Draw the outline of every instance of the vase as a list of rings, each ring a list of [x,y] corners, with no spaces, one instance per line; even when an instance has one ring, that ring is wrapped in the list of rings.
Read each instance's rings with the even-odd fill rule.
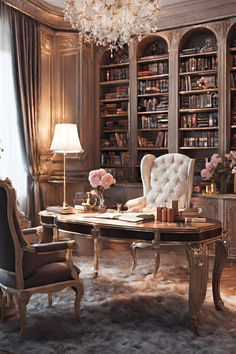
[[[99,208],[105,207],[104,206],[104,199],[103,190],[104,192],[103,188],[96,188],[94,189],[97,200],[97,204]]]
[[[230,174],[226,175],[223,173],[221,173],[218,178],[217,185],[217,189],[220,194],[225,194],[230,192],[230,182],[231,176]]]

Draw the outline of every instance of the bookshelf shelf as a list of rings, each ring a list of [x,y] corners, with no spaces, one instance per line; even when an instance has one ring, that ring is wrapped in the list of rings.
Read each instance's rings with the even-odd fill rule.
[[[217,51],[208,51],[203,53],[199,52],[197,52],[190,54],[180,54],[180,59],[185,58],[200,57],[213,56],[217,56]]]
[[[146,129],[142,128],[144,129],[139,129],[137,130],[141,132],[142,131],[150,132],[153,131],[165,131],[169,129],[167,128],[148,128]]]
[[[209,146],[207,147],[180,147],[180,150],[207,150],[218,149],[218,146],[214,146],[210,147]]]
[[[101,150],[106,151],[122,151],[120,150],[124,151],[128,151],[128,148],[126,147],[101,147]]]
[[[138,78],[136,79],[141,80],[150,80],[157,79],[168,78],[168,74],[160,74],[158,75],[152,75],[142,76],[138,76]]]
[[[142,151],[164,151],[168,150],[168,147],[158,147],[152,146],[154,147],[138,147],[137,150]]]
[[[195,131],[210,130],[217,130],[219,129],[218,125],[217,127],[215,126],[213,127],[204,127],[196,128],[198,127],[194,128],[179,128],[180,131]]]
[[[198,94],[202,94],[210,92],[218,92],[218,88],[213,88],[209,89],[199,90],[183,91],[180,91],[179,94],[182,95],[187,95]]]
[[[114,63],[105,65],[101,65],[100,68],[103,69],[114,68],[125,67],[129,66],[129,62],[126,62],[122,63]]]
[[[201,75],[217,74],[217,70],[213,69],[209,69],[209,70],[194,71],[180,72],[179,75],[182,76],[186,76],[190,75],[194,76]]]
[[[128,84],[129,84],[129,80],[127,79],[121,79],[123,80],[116,79],[118,80],[104,81],[100,82],[101,87],[102,86],[111,85]]]
[[[157,111],[146,111],[138,112],[138,115],[154,114],[168,113],[168,110],[159,110]]]
[[[218,108],[216,107],[206,107],[204,108],[199,108],[189,109],[191,108],[187,109],[181,109],[178,111],[183,112],[193,112],[191,113],[198,112],[203,112],[218,111]]]
[[[112,102],[116,102],[127,101],[129,100],[128,97],[124,97],[122,98],[118,98],[108,99],[104,99],[100,100],[101,103]]]
[[[159,92],[157,93],[153,93],[138,95],[136,96],[139,98],[144,97],[142,98],[149,97],[164,96],[168,96],[168,92]]]
[[[107,114],[103,114],[99,117],[103,118],[118,117],[123,117],[124,115],[124,117],[128,116],[128,112],[123,112],[121,113]]]
[[[137,62],[139,64],[150,63],[154,62],[153,63],[165,61],[168,61],[168,53],[167,55],[163,55],[155,56],[157,55],[152,56],[148,56],[144,57],[138,59]]]

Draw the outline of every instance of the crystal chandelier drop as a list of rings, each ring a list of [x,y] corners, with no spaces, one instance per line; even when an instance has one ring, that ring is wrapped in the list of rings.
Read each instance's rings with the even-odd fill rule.
[[[152,32],[156,32],[157,30],[159,4],[159,0],[66,0],[65,5],[65,20],[69,20],[73,29],[78,29],[80,37],[83,41],[91,41],[98,45],[108,46],[112,49],[122,48],[124,44],[128,44],[131,37],[136,36],[140,39],[142,35]]]

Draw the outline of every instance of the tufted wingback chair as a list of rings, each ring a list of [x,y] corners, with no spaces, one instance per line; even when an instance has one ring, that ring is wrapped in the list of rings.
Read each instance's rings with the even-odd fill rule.
[[[169,153],[156,158],[153,154],[148,154],[143,157],[141,161],[141,175],[143,186],[143,195],[142,197],[129,200],[126,205],[130,211],[138,211],[143,210],[146,208],[156,208],[157,206],[164,207],[171,207],[172,200],[178,200],[178,207],[181,209],[190,207],[190,202],[192,191],[194,166],[195,160],[188,157],[188,156],[178,153]]]
[[[84,290],[83,282],[79,277],[80,270],[72,263],[72,250],[76,245],[74,241],[48,243],[43,243],[30,245],[25,241],[18,217],[15,190],[12,186],[9,179],[3,180],[0,179],[0,308],[1,320],[4,321],[4,313],[6,302],[6,298],[10,295],[14,298],[19,310],[21,325],[21,337],[23,341],[25,333],[26,313],[26,306],[32,294],[37,293],[47,293],[50,306],[52,301],[52,293],[70,287],[75,291],[75,311],[77,318],[79,318],[80,308],[80,303]]]

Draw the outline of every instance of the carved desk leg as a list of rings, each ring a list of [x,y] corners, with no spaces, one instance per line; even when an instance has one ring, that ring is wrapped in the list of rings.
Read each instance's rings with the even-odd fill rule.
[[[215,257],[213,271],[212,282],[213,300],[214,298],[215,308],[218,310],[223,310],[224,303],[223,302],[220,296],[220,280],[224,266],[225,261],[227,257],[228,251],[228,244],[225,236],[223,239],[215,242]]]
[[[100,257],[100,229],[98,227],[94,226],[91,231],[91,233],[94,238],[94,278],[97,278],[98,274],[99,265]]]
[[[206,243],[201,244],[186,244],[186,251],[190,269],[189,297],[189,308],[190,316],[195,333],[199,335],[197,326],[197,322],[200,310],[203,303],[205,299],[207,287],[208,275],[208,247]]]
[[[160,260],[160,255],[159,251],[160,245],[160,232],[161,231],[157,230],[154,235],[154,239],[151,244],[151,242],[139,241],[133,242],[130,246],[130,250],[133,260],[131,270],[132,275],[137,265],[136,252],[136,248],[144,248],[151,247],[154,252],[155,262],[154,270],[153,273],[153,277],[155,277],[159,268]]]

